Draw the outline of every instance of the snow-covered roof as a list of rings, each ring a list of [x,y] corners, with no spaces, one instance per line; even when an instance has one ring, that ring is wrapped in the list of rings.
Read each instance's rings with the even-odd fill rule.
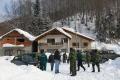
[[[72,38],[72,36],[66,32],[61,28],[56,27],[58,28],[53,28],[47,31],[36,37],[36,39],[37,39],[42,36],[48,33],[49,32],[50,32],[56,29],[57,30],[65,35],[70,38]]]
[[[24,47],[24,45],[23,44],[19,45],[15,45],[7,43],[2,45],[4,46],[2,47]]]
[[[69,31],[74,32],[75,32],[75,30],[71,28],[67,27],[69,26],[65,26],[61,28],[67,30]]]
[[[57,27],[56,29],[62,33],[66,35],[71,38],[72,38],[72,36],[66,32],[61,28]]]
[[[4,36],[5,36],[9,34],[14,31],[16,31],[21,34],[23,35],[31,41],[34,41],[35,39],[35,37],[27,32],[17,28],[15,29],[14,29],[5,34],[0,37],[1,40]]]
[[[68,31],[71,32],[80,36],[91,40],[94,41],[94,39],[85,35],[78,32],[75,32],[75,30],[71,28],[65,27],[59,28],[61,27],[55,27],[57,28],[53,28],[49,30],[38,36],[35,38],[37,39],[42,36],[43,36],[49,32],[50,32],[56,29],[57,30],[65,35],[70,38],[72,38],[72,37],[69,33],[65,32]],[[67,31],[65,31],[65,30],[66,30]]]
[[[86,38],[94,41],[95,39],[92,38],[81,33],[75,31],[74,29],[66,27],[62,27],[62,29],[73,33]]]

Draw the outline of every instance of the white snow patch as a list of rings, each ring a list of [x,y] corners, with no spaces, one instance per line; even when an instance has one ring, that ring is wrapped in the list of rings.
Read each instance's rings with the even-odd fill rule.
[[[23,44],[19,45],[15,45],[7,43],[2,45],[4,46],[2,47],[24,47],[24,45]]]

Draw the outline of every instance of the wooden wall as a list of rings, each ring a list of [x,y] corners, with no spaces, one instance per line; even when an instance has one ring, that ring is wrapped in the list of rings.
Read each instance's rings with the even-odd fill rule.
[[[5,36],[1,39],[0,40],[0,46],[4,46],[2,45],[7,43],[11,44],[16,45],[21,45],[22,44],[26,47],[33,45],[32,44],[32,42],[27,39],[24,35],[20,34],[16,31],[14,31],[9,34]],[[21,42],[16,39],[21,39],[19,38],[24,38],[24,42]]]

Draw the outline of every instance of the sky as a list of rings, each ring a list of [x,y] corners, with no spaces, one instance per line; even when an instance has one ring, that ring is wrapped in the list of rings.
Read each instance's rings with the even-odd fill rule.
[[[3,21],[4,19],[4,17],[3,17],[5,14],[5,7],[4,9],[5,5],[10,5],[10,0],[0,0],[0,21]]]

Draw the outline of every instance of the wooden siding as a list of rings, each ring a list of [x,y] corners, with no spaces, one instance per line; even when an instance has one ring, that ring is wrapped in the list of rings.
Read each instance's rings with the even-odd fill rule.
[[[32,42],[27,39],[24,35],[20,34],[16,31],[14,31],[9,34],[3,37],[0,41],[0,46],[4,46],[2,45],[7,43],[11,44],[16,45],[21,45],[22,44],[26,47],[33,45],[32,44]],[[20,42],[16,40],[19,38],[24,38],[25,41],[24,42]]]

